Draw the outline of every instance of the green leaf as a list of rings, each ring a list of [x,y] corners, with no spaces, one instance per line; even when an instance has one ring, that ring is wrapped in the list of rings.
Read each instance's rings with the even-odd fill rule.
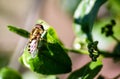
[[[13,26],[9,25],[8,28],[10,31],[15,33],[23,37],[28,38],[29,38],[30,33],[27,31],[23,29]]]
[[[87,64],[81,68],[71,73],[69,77],[67,78],[70,79],[94,79],[94,77],[98,74],[102,67],[102,65],[101,61],[96,61],[98,62],[91,62]]]
[[[77,36],[79,37],[85,33],[86,34],[89,41],[92,41],[92,35],[91,34],[94,22],[95,19],[99,9],[102,4],[103,4],[108,0],[82,0],[79,5],[74,14],[74,29],[76,33]]]
[[[43,38],[44,39],[39,42],[39,46],[37,47],[39,47],[38,52],[35,58],[32,58],[31,54],[28,52],[28,48],[26,47],[23,54],[20,58],[20,61],[27,67],[33,71],[39,73],[48,75],[55,74],[60,74],[67,73],[71,71],[71,61],[67,54],[67,53],[64,48],[63,43],[62,45],[56,34],[54,29],[51,27],[49,27],[46,33]]]
[[[5,67],[1,69],[0,72],[0,79],[22,79],[21,75],[16,71],[10,68],[6,67]]]

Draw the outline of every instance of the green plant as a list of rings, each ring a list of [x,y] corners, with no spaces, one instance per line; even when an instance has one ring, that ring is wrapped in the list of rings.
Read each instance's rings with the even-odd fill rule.
[[[22,79],[21,75],[19,75],[21,74],[16,71],[10,68],[6,67],[5,67],[1,69],[0,72],[0,79]]]
[[[93,25],[94,27],[96,17],[100,7],[106,2],[108,1],[106,0],[82,0],[78,6],[74,13],[74,20],[73,25],[77,40],[78,38],[79,40],[74,43],[81,46],[86,46],[85,49],[66,48],[62,42],[59,39],[54,29],[55,28],[53,28],[43,21],[41,20],[37,23],[43,26],[43,27],[47,27],[47,29],[45,29],[45,34],[40,38],[39,38],[37,46],[38,48],[35,54],[35,57],[31,57],[33,56],[29,53],[28,47],[30,46],[26,45],[23,55],[20,58],[20,62],[30,69],[31,70],[40,74],[49,75],[53,75],[67,73],[71,72],[71,73],[68,77],[68,79],[94,79],[96,76],[100,71],[104,65],[102,64],[102,60],[105,58],[110,57],[117,61],[120,59],[120,52],[119,54],[120,48],[120,40],[117,39],[114,35],[113,26],[115,26],[116,22],[115,20],[111,20],[111,23],[106,24],[105,26],[101,28],[101,32],[103,35],[104,33],[106,37],[111,37],[116,40],[118,44],[117,45],[112,53],[105,51],[102,50],[98,48],[99,41],[94,41],[92,32],[93,30]],[[90,56],[91,60],[92,61],[85,65],[81,68],[72,72],[70,71],[72,70],[71,68],[72,64],[70,59],[68,55],[67,56],[68,52],[71,52],[81,54],[85,54]],[[28,39],[29,39],[31,33],[23,29],[15,27],[10,25],[8,28],[9,30],[18,34]],[[98,78],[99,79],[103,79],[105,78],[100,75]],[[85,40],[85,41],[81,43],[81,40]]]

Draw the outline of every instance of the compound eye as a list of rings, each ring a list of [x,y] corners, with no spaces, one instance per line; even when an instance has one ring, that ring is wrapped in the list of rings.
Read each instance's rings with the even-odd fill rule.
[[[36,28],[37,27],[43,30],[44,32],[44,28],[43,25],[39,24],[36,24]]]
[[[41,25],[41,28],[44,32],[44,28],[43,25]]]

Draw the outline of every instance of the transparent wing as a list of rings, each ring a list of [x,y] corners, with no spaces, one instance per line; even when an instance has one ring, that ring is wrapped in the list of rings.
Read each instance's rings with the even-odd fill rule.
[[[38,52],[38,41],[36,40],[32,40],[31,43],[28,42],[25,47],[24,50],[25,52],[27,50],[31,55],[33,59],[37,54]]]

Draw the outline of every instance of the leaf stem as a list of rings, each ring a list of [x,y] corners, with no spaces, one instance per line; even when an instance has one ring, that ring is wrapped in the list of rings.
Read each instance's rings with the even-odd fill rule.
[[[79,50],[67,48],[64,49],[68,52],[70,52],[80,54],[88,54],[88,51],[86,50]]]
[[[99,51],[100,54],[105,57],[108,58],[120,57],[120,55],[112,53],[105,51]],[[87,50],[79,50],[67,48],[64,49],[68,52],[80,54],[89,54]]]
[[[99,53],[105,57],[108,58],[120,57],[120,55],[112,53],[105,51],[100,51]]]
[[[120,43],[120,40],[118,39],[113,35],[110,36],[119,43]]]

